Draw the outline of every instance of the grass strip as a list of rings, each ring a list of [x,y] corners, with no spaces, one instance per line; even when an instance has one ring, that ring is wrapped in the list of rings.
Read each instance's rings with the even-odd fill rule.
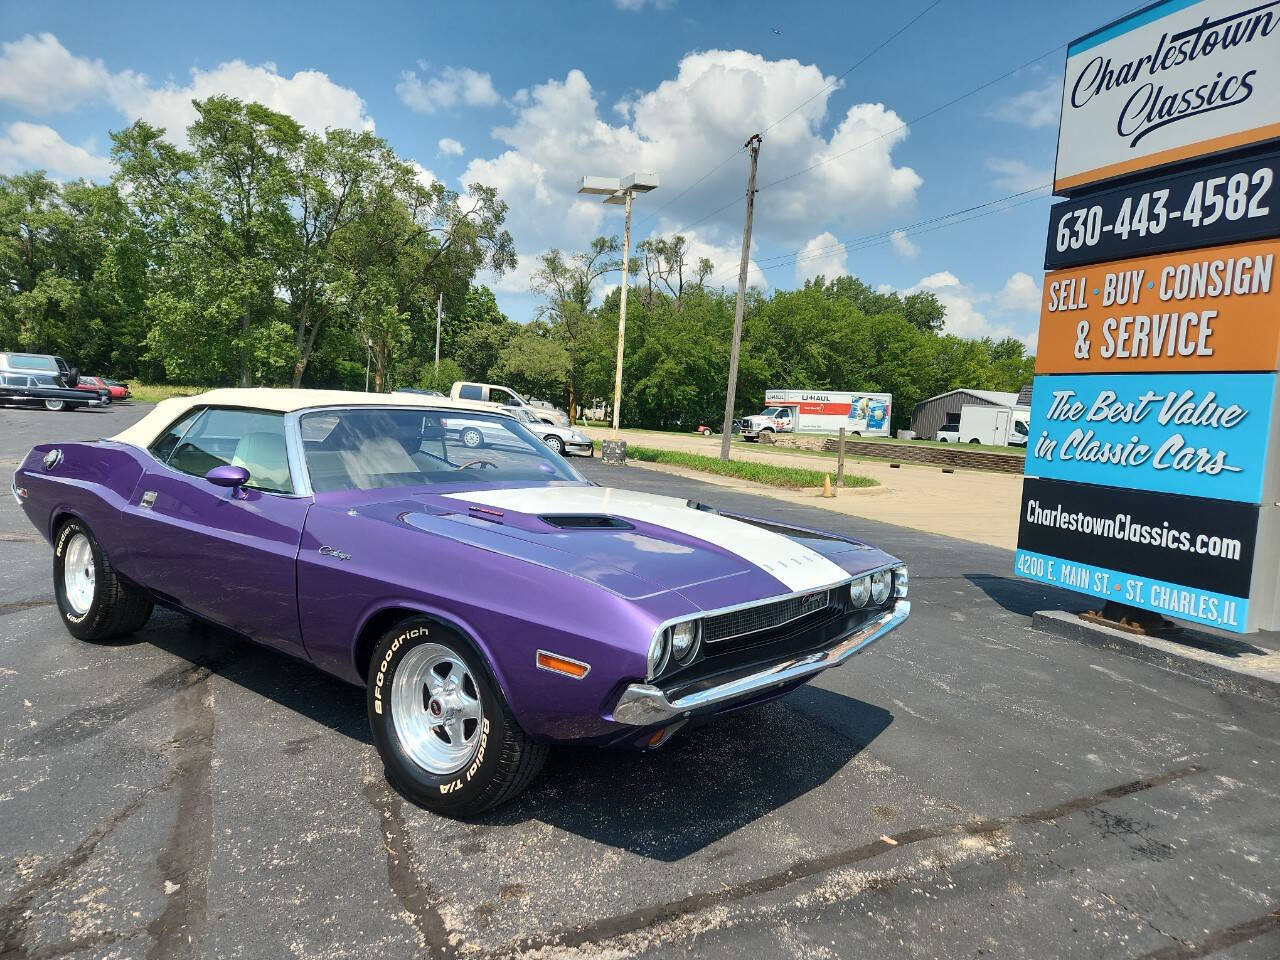
[[[834,484],[835,472],[741,460],[722,461],[718,458],[699,454],[628,445],[627,456],[632,460],[658,463],[756,482],[776,487],[796,489],[822,486],[824,477],[830,475]],[[879,482],[872,478],[846,472],[843,485],[848,488],[877,486]]]

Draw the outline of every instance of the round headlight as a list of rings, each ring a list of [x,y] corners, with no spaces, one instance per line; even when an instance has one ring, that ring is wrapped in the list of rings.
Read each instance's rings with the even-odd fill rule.
[[[873,574],[871,578],[871,593],[872,601],[876,604],[882,604],[887,600],[892,589],[893,579],[892,570],[882,570]]]
[[[660,673],[665,664],[668,648],[667,640],[669,631],[664,630],[656,634],[652,641],[648,654],[648,678],[653,679]]]
[[[698,625],[696,621],[687,621],[673,625],[670,629],[671,637],[670,645],[672,657],[678,662],[687,664],[692,658],[696,647],[698,636]]]
[[[850,595],[851,601],[855,607],[860,608],[865,606],[870,598],[871,590],[871,578],[865,576],[854,580],[850,585]]]

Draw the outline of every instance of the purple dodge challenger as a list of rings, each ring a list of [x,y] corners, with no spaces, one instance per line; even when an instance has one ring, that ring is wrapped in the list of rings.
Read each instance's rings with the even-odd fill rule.
[[[322,391],[230,389],[167,401],[113,439],[36,446],[13,476],[13,496],[52,546],[56,600],[67,630],[81,640],[102,641],[139,630],[157,603],[212,622],[367,688],[368,718],[388,776],[401,791],[426,807],[456,815],[470,815],[506,801],[528,786],[554,742],[657,748],[686,723],[779,697],[876,641],[909,616],[907,567],[878,549],[856,541],[722,513],[695,502],[598,486],[586,480],[513,418],[492,407],[443,398]],[[462,445],[447,421],[458,416],[492,421],[483,449]]]

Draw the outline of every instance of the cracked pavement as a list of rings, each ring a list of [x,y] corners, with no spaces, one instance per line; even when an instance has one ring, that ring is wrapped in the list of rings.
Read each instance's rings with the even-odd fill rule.
[[[51,601],[50,550],[7,496],[0,513],[0,957],[116,957],[779,957],[1277,957],[1280,946],[1280,718],[1268,703],[1157,666],[1029,629],[1032,611],[1077,600],[1012,578],[1012,552],[649,471],[574,461],[592,478],[865,537],[911,564],[914,611],[908,624],[874,649],[780,701],[676,736],[656,754],[557,749],[530,790],[511,804],[470,823],[439,818],[412,806],[387,786],[367,732],[362,692],[287,658],[162,611],[130,642],[83,645],[64,632]],[[97,412],[0,411],[0,475],[38,441],[114,433],[146,409],[114,406]]]

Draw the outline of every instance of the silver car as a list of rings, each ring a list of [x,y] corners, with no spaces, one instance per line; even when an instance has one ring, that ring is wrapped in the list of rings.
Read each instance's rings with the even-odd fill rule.
[[[575,428],[550,425],[541,420],[528,408],[506,404],[499,409],[512,416],[554,451],[562,455],[594,456],[594,442]],[[457,437],[463,446],[474,449],[489,446],[500,446],[510,441],[510,435],[494,421],[487,418],[474,418],[448,416],[446,424],[447,433]]]

